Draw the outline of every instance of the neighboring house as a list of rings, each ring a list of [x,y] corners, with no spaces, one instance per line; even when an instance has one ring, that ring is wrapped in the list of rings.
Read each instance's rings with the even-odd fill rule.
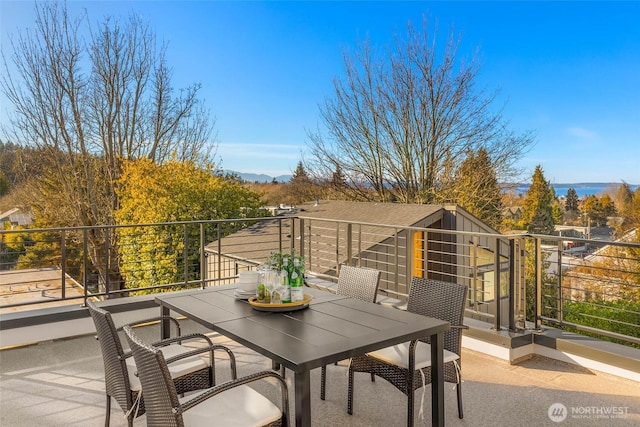
[[[5,224],[3,223],[9,222],[12,229],[18,226],[24,227],[30,224],[33,220],[31,214],[22,212],[19,208],[14,208],[10,210],[2,213],[0,213],[0,224]]]
[[[610,245],[605,245],[600,248],[596,250],[591,254],[583,258],[587,262],[601,262],[605,259],[608,258],[609,254],[614,248]],[[631,243],[638,241],[637,235],[638,229],[632,229],[623,235],[620,239],[616,240],[616,242]]]
[[[205,251],[208,257],[208,280],[229,277],[264,262],[272,252],[294,248],[306,258],[307,272],[336,278],[340,264],[347,263],[379,269],[384,272],[380,286],[393,294],[406,294],[411,276],[427,276],[434,279],[466,281],[470,284],[474,270],[475,280],[481,281],[482,290],[477,297],[485,301],[493,297],[495,238],[481,237],[470,245],[469,236],[441,233],[436,230],[473,232],[499,234],[487,225],[457,205],[436,205],[335,201],[321,200],[300,205],[290,214],[298,219],[285,221],[271,220],[261,222],[207,245]],[[464,260],[469,263],[471,251],[476,265],[464,267]],[[418,230],[407,230],[406,227],[429,228],[429,232]],[[501,257],[505,271],[509,269],[505,258]],[[501,248],[501,254],[508,254],[506,246]],[[283,248],[279,247],[281,236]]]
[[[640,298],[640,291],[637,284],[637,273],[640,260],[635,249],[624,246],[604,245],[590,254],[585,256],[573,265],[564,273],[566,278],[563,285],[568,296],[576,300],[592,299],[608,301],[623,298]],[[637,229],[632,229],[616,242],[631,243],[638,242]]]
[[[502,213],[503,220],[504,219],[511,220],[517,223],[518,222],[522,219],[522,215],[523,211],[522,207],[518,206],[514,206],[516,207],[507,207],[503,208]]]
[[[586,243],[574,240],[575,239],[586,239],[589,232],[586,227],[572,226],[566,226],[556,225],[555,228],[554,233],[561,237],[567,237],[568,239],[563,241],[563,251],[568,254],[572,254],[576,253],[579,254],[586,253],[587,249]]]

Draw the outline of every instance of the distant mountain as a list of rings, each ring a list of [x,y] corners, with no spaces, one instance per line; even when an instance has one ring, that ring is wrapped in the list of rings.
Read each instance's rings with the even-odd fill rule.
[[[280,175],[275,177],[264,174],[245,173],[231,170],[224,170],[224,173],[234,174],[238,176],[245,181],[250,182],[268,183],[273,181],[275,179],[277,182],[282,183],[288,182],[292,177],[292,175]]]

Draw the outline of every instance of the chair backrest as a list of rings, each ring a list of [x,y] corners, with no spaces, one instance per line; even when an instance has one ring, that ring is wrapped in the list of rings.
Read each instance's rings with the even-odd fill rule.
[[[342,265],[340,269],[336,291],[337,294],[359,299],[365,301],[375,303],[379,285],[380,271],[375,269]]]
[[[130,385],[126,363],[124,357],[124,351],[111,315],[109,312],[95,305],[95,303],[88,299],[87,305],[95,326],[102,353],[105,373],[105,383],[106,393],[117,401],[123,411],[127,411],[132,406],[133,402],[130,390]]]
[[[183,427],[182,415],[173,411],[179,404],[177,393],[165,360],[161,351],[145,343],[135,334],[130,326],[124,326],[125,335],[133,354],[144,395],[147,426]]]
[[[407,306],[407,311],[447,321],[454,325],[462,326],[463,322],[466,303],[467,290],[467,286],[458,284],[423,278],[413,277],[409,294]],[[452,329],[444,334],[444,348],[454,352],[460,355],[461,343],[461,329]]]

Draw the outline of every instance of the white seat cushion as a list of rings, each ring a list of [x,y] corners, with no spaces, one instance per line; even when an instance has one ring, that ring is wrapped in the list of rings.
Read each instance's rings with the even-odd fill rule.
[[[196,371],[206,368],[208,365],[202,358],[196,355],[171,363],[168,367],[173,379],[178,378]],[[131,390],[135,391],[139,391],[141,387],[139,378],[136,374],[137,368],[133,357],[128,357],[126,361],[130,383]],[[165,359],[194,350],[194,348],[190,348],[175,344],[163,347],[159,347],[163,354]]]
[[[366,354],[369,356],[374,357],[390,364],[395,365],[401,368],[408,369],[409,359],[409,348],[410,342],[400,344],[372,352]],[[416,347],[415,354],[415,368],[420,369],[431,366],[431,348],[429,344],[419,341]],[[445,349],[443,354],[444,358],[444,364],[459,359],[458,355]]]
[[[280,409],[265,397],[248,386],[242,385],[223,392],[208,399],[183,413],[183,420],[186,426],[190,427],[211,426],[231,427],[236,426],[260,426],[274,422],[280,419],[282,415]],[[199,391],[187,396],[178,399],[182,403],[205,391]]]

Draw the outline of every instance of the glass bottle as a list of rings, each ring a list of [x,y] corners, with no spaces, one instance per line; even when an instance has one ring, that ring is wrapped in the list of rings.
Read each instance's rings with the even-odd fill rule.
[[[289,284],[290,286],[291,302],[296,302],[303,301],[304,297],[304,270],[299,257],[295,257],[293,261],[293,265],[291,273],[291,279]]]
[[[282,271],[280,271],[279,280],[279,284],[281,299],[281,303],[285,304],[292,302],[291,297],[290,287],[289,280],[289,259],[286,255],[283,259]]]

